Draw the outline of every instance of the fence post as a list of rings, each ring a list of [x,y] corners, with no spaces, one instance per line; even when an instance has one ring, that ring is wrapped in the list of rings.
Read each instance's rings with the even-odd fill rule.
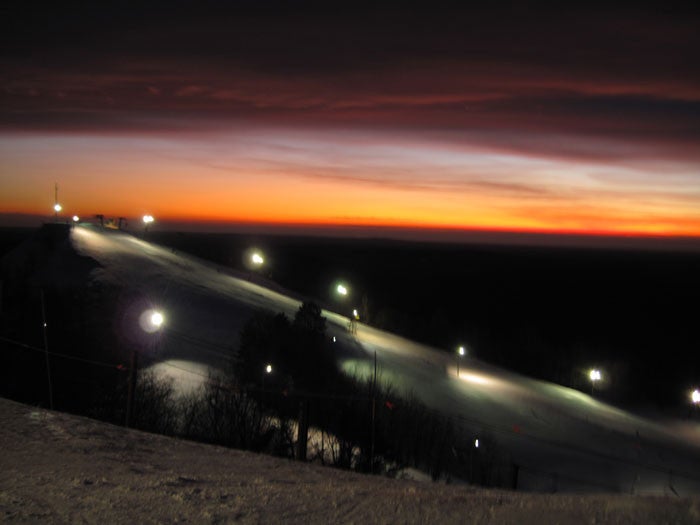
[[[371,427],[371,437],[370,460],[370,471],[374,473],[375,444],[376,426],[376,397],[377,375],[377,355],[375,349],[374,354],[374,372],[372,384]]]
[[[47,333],[47,326],[45,305],[44,292],[43,288],[40,289],[43,330],[43,337],[45,356],[46,369],[48,383],[49,405],[52,411],[54,407],[53,402],[53,392],[51,376],[49,355]]]
[[[125,421],[125,427],[129,427],[131,422],[131,418],[133,406],[136,383],[137,363],[137,354],[135,350],[132,350],[128,382],[127,403]]]
[[[306,461],[307,455],[308,431],[308,400],[302,400],[300,404],[298,422],[297,446],[296,455],[298,461]]]

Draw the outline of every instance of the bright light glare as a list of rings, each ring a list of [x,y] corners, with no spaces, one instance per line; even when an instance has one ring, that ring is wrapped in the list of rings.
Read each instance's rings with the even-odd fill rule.
[[[165,360],[147,368],[147,369],[154,372],[157,378],[167,378],[172,380],[172,386],[174,394],[178,397],[185,395],[193,394],[205,385],[208,379],[215,371],[215,369],[203,364],[197,362],[182,360]]]
[[[75,222],[79,222],[80,218],[78,217],[80,216],[74,215],[72,219]]]
[[[458,352],[460,356],[464,356],[466,352],[464,347],[462,346],[461,345],[458,349]]]
[[[353,316],[357,319],[359,319],[359,315],[357,309],[353,309]]]
[[[596,369],[592,369],[589,373],[590,380],[595,382],[601,380],[602,376],[600,371]]]
[[[58,203],[57,202],[54,206],[55,213],[56,212],[60,212],[62,210],[62,206]]]
[[[479,440],[477,437],[474,442],[474,446],[475,448],[479,448]]]
[[[272,366],[271,364],[267,364],[265,369],[266,373],[270,374],[272,371]]]
[[[150,320],[152,325],[156,327],[160,327],[163,324],[164,320],[163,315],[159,312],[157,311],[152,313]]]
[[[163,313],[158,310],[154,309],[148,309],[142,313],[139,319],[139,323],[141,327],[145,332],[150,333],[154,333],[161,329],[165,321]]]
[[[700,392],[698,389],[694,389],[691,395],[691,399],[693,403],[697,405],[700,404]]]
[[[258,265],[262,265],[264,262],[264,258],[258,253],[253,253],[251,257],[251,260],[253,264]]]
[[[147,224],[154,222],[154,220],[153,216],[149,215],[144,215],[143,217],[143,221],[146,225]]]
[[[336,289],[339,294],[345,296],[349,293],[348,292],[347,287],[342,284],[338,284]]]
[[[461,372],[459,377],[469,382],[482,385],[487,385],[492,382],[487,378],[483,376],[471,373],[465,372]]]

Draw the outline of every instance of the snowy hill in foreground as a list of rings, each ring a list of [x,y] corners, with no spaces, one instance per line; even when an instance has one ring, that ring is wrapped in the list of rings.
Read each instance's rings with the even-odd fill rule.
[[[646,497],[623,495],[538,495],[386,479],[190,442],[129,430],[84,418],[37,409],[0,398],[0,515],[6,523],[177,523],[217,523],[234,521],[244,523],[496,523],[500,524],[579,523],[633,524],[640,523],[697,523],[700,519],[700,498]]]
[[[338,362],[350,373],[368,375],[375,352],[382,378],[400,390],[411,391],[432,408],[452,416],[474,434],[475,439],[484,434],[492,435],[520,468],[517,488],[531,490],[620,491],[624,492],[685,495],[700,493],[700,425],[675,422],[662,425],[610,406],[581,392],[514,374],[473,359],[464,359],[457,376],[454,358],[446,353],[361,324],[354,336],[346,332],[348,318],[325,310],[330,336],[335,336]],[[207,369],[223,367],[225,350],[237,342],[240,329],[255,309],[264,309],[294,315],[300,301],[240,278],[219,267],[118,232],[103,232],[87,226],[71,229],[71,240],[78,253],[96,260],[102,267],[92,273],[95,279],[138,288],[166,313],[169,336],[160,369],[178,377],[178,385],[196,385],[205,380]]]

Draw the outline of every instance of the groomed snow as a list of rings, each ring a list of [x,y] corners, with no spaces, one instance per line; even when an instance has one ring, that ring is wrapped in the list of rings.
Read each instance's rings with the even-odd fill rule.
[[[411,391],[431,408],[452,416],[477,437],[485,432],[494,437],[520,468],[518,489],[588,492],[615,491],[638,494],[683,495],[700,494],[700,425],[696,422],[656,422],[608,405],[582,392],[517,375],[472,358],[462,359],[458,376],[455,357],[450,354],[359,323],[356,336],[347,332],[348,318],[326,310],[330,336],[335,336],[338,362],[349,374],[368,375],[375,351],[382,379],[401,391]],[[257,308],[294,315],[300,301],[236,276],[228,270],[187,255],[181,254],[120,232],[105,232],[87,226],[72,229],[71,239],[77,251],[98,261],[102,265],[93,278],[137,288],[165,313],[167,346],[157,357],[163,370],[178,377],[177,385],[195,387],[206,379],[206,370],[224,367],[226,349],[236,345],[241,327]]]

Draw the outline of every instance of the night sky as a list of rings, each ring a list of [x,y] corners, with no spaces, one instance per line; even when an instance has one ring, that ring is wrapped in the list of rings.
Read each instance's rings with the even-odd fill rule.
[[[224,2],[135,2],[75,2],[46,8],[29,2],[4,2],[0,14],[0,224],[15,222],[18,214],[52,216],[54,182],[58,182],[65,215],[156,216],[158,222],[237,223],[430,227],[544,232],[700,236],[700,17],[697,11],[631,6],[614,8],[502,8],[495,10],[435,6],[411,10],[400,3],[379,7],[241,2],[233,7]]]

